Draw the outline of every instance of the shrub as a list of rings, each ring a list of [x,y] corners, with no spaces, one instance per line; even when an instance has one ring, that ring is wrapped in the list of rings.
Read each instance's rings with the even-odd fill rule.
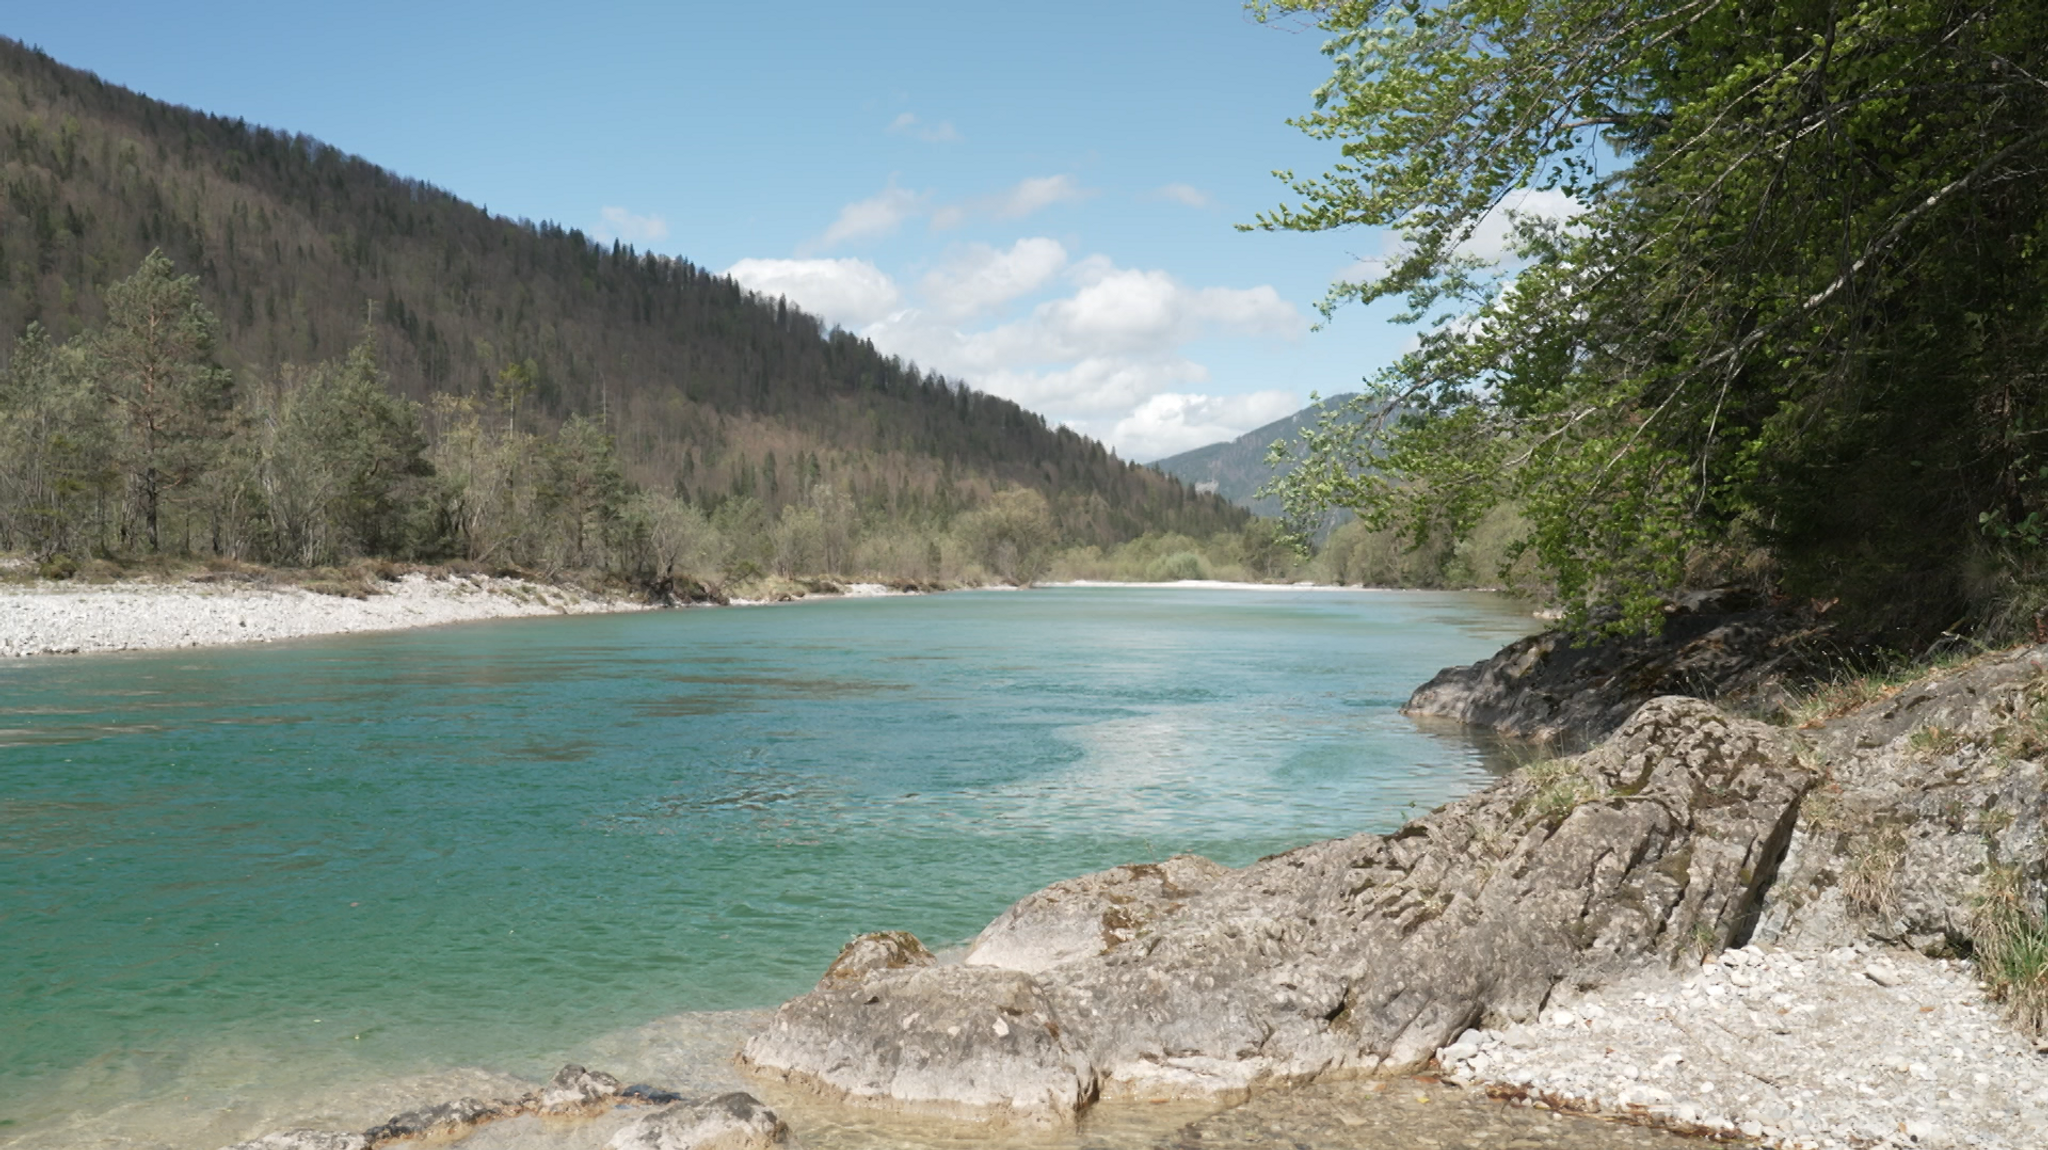
[[[1181,551],[1160,557],[1148,568],[1148,580],[1158,582],[1167,582],[1206,579],[1210,577],[1207,563],[1200,554],[1191,551]]]

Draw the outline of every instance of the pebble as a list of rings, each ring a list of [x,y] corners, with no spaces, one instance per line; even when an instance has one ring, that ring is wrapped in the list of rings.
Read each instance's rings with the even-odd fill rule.
[[[1787,1150],[1950,1147],[1983,1150],[2037,1150],[2048,1145],[2048,1058],[2006,1023],[1967,963],[1857,946],[1820,953],[1747,949],[1729,951],[1688,972],[1647,972],[1545,1009],[1538,1024],[1469,1031],[1437,1056],[1448,1081],[1526,1096],[1555,1106],[1700,1133],[1737,1135]],[[1590,1017],[1607,1022],[1598,1032],[1576,1022]]]
[[[44,582],[0,586],[0,658],[42,655],[241,644],[354,632],[389,630],[507,617],[590,613],[642,609],[636,601],[589,594],[576,589],[484,576],[433,578],[416,572],[377,586],[378,593],[364,599],[343,598],[286,586],[136,582],[101,585]]]

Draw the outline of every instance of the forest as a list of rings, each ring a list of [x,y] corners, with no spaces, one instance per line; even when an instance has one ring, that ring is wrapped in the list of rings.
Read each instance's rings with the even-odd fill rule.
[[[532,570],[684,571],[705,578],[774,570],[928,578],[973,568],[1002,579],[1030,573],[1013,556],[1092,548],[1105,554],[1146,535],[1201,540],[1213,550],[1248,529],[1249,514],[1016,406],[880,353],[868,342],[685,261],[600,243],[573,229],[501,217],[309,138],[153,101],[0,38],[0,330],[9,334],[0,546],[53,556],[175,553],[305,565],[365,556],[500,563]],[[138,325],[146,315],[175,318],[175,347]],[[170,404],[149,372],[162,368],[182,401]]]

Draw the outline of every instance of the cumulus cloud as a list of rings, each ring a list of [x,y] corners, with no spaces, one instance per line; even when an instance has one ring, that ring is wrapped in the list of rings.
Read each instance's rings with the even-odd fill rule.
[[[666,239],[669,235],[669,228],[664,218],[658,215],[638,215],[623,207],[605,206],[600,209],[600,223],[592,232],[600,240],[616,240],[634,244],[645,244]]]
[[[1191,208],[1205,208],[1211,206],[1214,201],[1208,194],[1188,184],[1182,183],[1170,183],[1155,190],[1153,198],[1175,202]]]
[[[1069,268],[1070,293],[1038,303],[1024,317],[979,330],[966,330],[941,305],[899,310],[862,331],[879,346],[1060,418],[1125,414],[1151,396],[1208,383],[1208,369],[1184,356],[1183,344],[1209,337],[1293,338],[1307,328],[1303,315],[1269,286],[1242,289],[1189,287],[1163,271],[1121,268],[1101,257],[1088,257]],[[1008,252],[991,252],[985,267],[1031,265],[1009,277],[1008,286],[1035,276],[1050,262],[1051,248],[1019,245]]]
[[[1056,240],[1041,237],[1020,239],[1006,251],[978,243],[956,250],[946,263],[923,276],[921,292],[935,312],[947,318],[960,319],[980,315],[997,306],[1038,290],[1051,280],[1066,264],[1067,252]]]
[[[785,297],[806,311],[849,329],[880,321],[898,307],[902,296],[892,279],[873,264],[857,259],[742,259],[727,269],[726,274],[748,289],[767,297]]]
[[[892,134],[909,135],[928,143],[949,143],[959,141],[962,137],[950,121],[944,121],[934,124],[926,123],[913,113],[905,112],[900,114],[889,124],[888,131]]]
[[[892,178],[887,187],[875,196],[845,205],[819,240],[817,247],[830,248],[846,242],[881,237],[894,232],[901,223],[922,210],[924,197],[919,194],[897,186]]]
[[[1233,439],[1253,429],[1283,418],[1302,407],[1299,396],[1287,391],[1265,390],[1242,395],[1224,396],[1166,392],[1150,396],[1098,437],[1116,444],[1124,457],[1145,463],[1209,444]]]
[[[874,342],[879,349],[1009,399],[1108,442],[1127,458],[1151,459],[1236,435],[1295,410],[1295,397],[1280,390],[1219,397],[1208,368],[1190,354],[1190,346],[1218,338],[1294,339],[1308,329],[1303,312],[1268,285],[1240,288],[1188,285],[1163,270],[1123,267],[1098,254],[1075,260],[1057,240],[1027,236],[1002,249],[981,243],[957,246],[908,293],[871,261],[851,258],[744,259],[727,270],[738,283],[763,296],[780,297]]]

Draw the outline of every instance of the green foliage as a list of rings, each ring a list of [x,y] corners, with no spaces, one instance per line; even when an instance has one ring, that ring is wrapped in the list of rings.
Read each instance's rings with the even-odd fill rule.
[[[153,250],[133,275],[110,286],[105,295],[107,322],[85,345],[86,370],[98,394],[111,408],[118,445],[116,456],[126,481],[129,505],[122,527],[124,538],[139,539],[152,551],[161,550],[164,503],[190,495],[198,478],[212,466],[226,438],[224,418],[232,399],[232,375],[213,360],[219,321],[199,301],[196,277],[176,275],[168,258]]]
[[[1192,551],[1180,551],[1159,557],[1146,571],[1147,580],[1157,582],[1170,582],[1194,580],[1205,580],[1211,577],[1207,564],[1199,553]]]
[[[418,406],[389,392],[368,339],[340,362],[280,370],[276,378],[246,389],[241,410],[244,426],[228,457],[230,474],[219,483],[217,518],[228,532],[220,550],[304,568],[329,565],[364,554],[426,559],[439,553],[441,541],[433,513],[441,490],[434,482]]]
[[[1660,595],[1681,583],[1703,549],[1757,546],[1771,561],[1751,574],[1771,590],[1834,598],[1855,622],[1923,635],[1970,611],[1986,622],[2046,565],[2038,525],[2048,521],[2048,484],[2035,445],[2048,412],[2048,267],[2038,256],[2048,232],[2048,12],[2038,6],[1896,0],[1761,5],[1597,0],[1274,1],[1262,13],[1308,12],[1329,33],[1334,72],[1300,127],[1342,146],[1345,158],[1320,179],[1288,178],[1301,203],[1259,217],[1261,227],[1316,231],[1362,225],[1399,228],[1404,241],[1379,279],[1336,285],[1327,304],[1398,297],[1425,327],[1418,349],[1376,380],[1373,393],[1297,445],[1307,461],[1281,484],[1295,514],[1352,506],[1376,529],[1398,526],[1413,539],[1467,535],[1490,507],[1511,502],[1528,518],[1527,546],[1581,624],[1595,605],[1622,606],[1622,626],[1654,626]],[[1468,241],[1533,190],[1570,197],[1576,217],[1515,221],[1516,258],[1494,267],[1470,258]]]
[[[1016,586],[1028,586],[1044,576],[1051,563],[1057,532],[1044,496],[1029,488],[1015,488],[995,494],[984,507],[965,516],[957,529],[969,551],[986,571]]]
[[[0,378],[0,540],[13,539],[54,563],[65,552],[85,550],[100,532],[96,529],[118,484],[112,427],[80,366],[77,354],[53,344],[42,326],[32,323],[17,343],[9,368]]]

